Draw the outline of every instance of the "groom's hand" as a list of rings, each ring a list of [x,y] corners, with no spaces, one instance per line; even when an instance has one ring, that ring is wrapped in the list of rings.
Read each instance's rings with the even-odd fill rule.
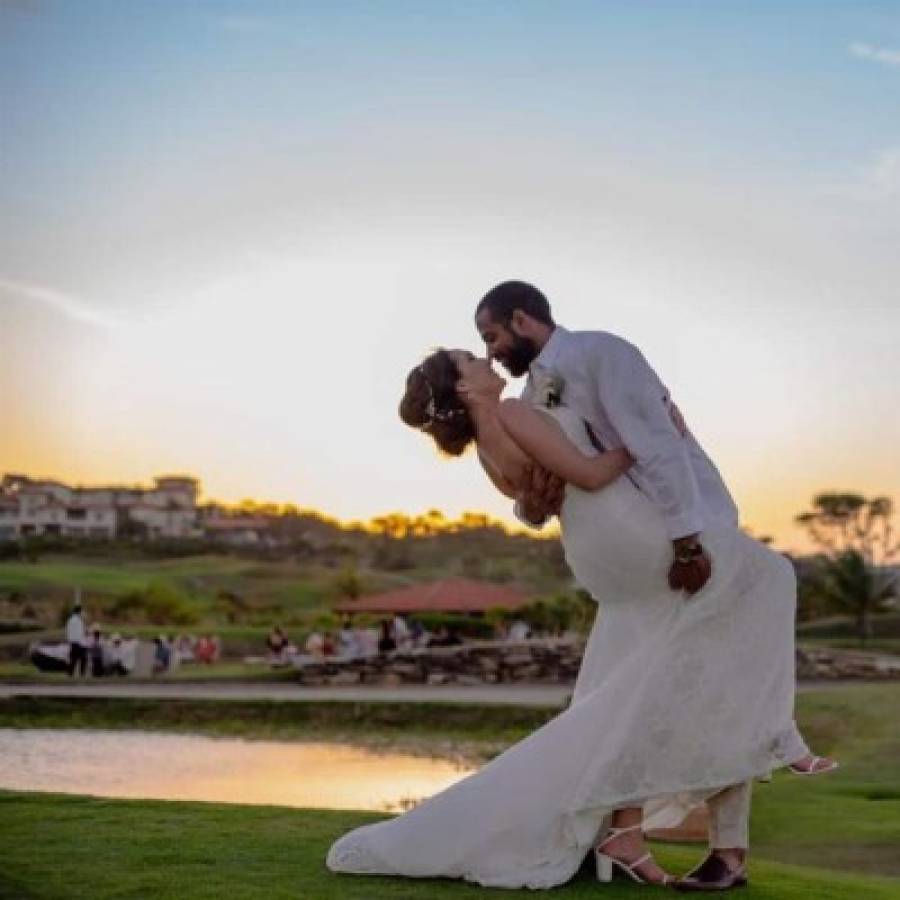
[[[669,585],[672,590],[683,590],[689,595],[693,595],[703,588],[710,578],[712,570],[712,563],[707,553],[697,539],[697,534],[672,541],[674,557],[669,573]]]
[[[522,515],[526,521],[535,526],[541,526],[551,515],[558,515],[562,504],[565,486],[565,481],[547,470],[539,466],[533,466],[530,473],[530,478],[521,492],[518,499]]]

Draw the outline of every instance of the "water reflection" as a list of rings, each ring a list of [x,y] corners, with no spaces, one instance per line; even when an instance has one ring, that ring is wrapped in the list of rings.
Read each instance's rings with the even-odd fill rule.
[[[449,786],[474,770],[452,762],[392,752],[376,752],[340,744],[274,742],[132,731],[13,729],[0,729],[0,788],[89,794],[106,797],[217,801],[337,809],[401,810]]]

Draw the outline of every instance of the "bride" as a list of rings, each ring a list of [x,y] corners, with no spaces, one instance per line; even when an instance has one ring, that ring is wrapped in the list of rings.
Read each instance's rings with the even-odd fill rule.
[[[718,857],[722,888],[746,883],[743,855],[749,799],[750,781],[786,764],[799,774],[816,774],[837,764],[811,756],[793,720],[795,583],[791,563],[733,527],[715,526],[702,533],[714,571],[707,585],[691,598],[667,586],[672,547],[660,513],[625,475],[633,461],[625,449],[596,451],[580,419],[563,404],[534,407],[520,400],[500,400],[504,382],[485,361],[465,351],[439,350],[410,372],[399,412],[406,423],[429,434],[445,454],[460,455],[473,440],[493,481],[512,494],[537,463],[568,482],[559,518],[565,557],[579,583],[601,604],[570,707],[478,771],[398,817],[355,829],[332,845],[326,861],[332,871],[461,878],[486,886],[548,888],[568,881],[593,849],[599,880],[608,881],[616,868],[638,882],[673,884],[644,849],[642,830],[678,825],[694,805],[709,799]],[[675,886],[691,888],[690,876]]]

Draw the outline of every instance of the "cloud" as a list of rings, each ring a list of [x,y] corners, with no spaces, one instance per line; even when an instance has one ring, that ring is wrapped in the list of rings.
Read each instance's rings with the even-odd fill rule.
[[[900,145],[882,151],[869,171],[869,179],[871,184],[878,189],[880,193],[889,196],[900,195]]]
[[[855,42],[850,45],[849,50],[854,56],[891,67],[900,67],[900,49],[897,50],[874,46],[870,44],[861,42]]]
[[[40,304],[62,314],[71,320],[103,329],[113,329],[119,327],[122,323],[112,315],[92,307],[83,301],[74,297],[44,286],[17,281],[0,277],[0,291]]]

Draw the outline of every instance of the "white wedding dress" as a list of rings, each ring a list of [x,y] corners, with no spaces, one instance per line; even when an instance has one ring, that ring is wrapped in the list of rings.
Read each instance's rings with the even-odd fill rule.
[[[560,518],[567,561],[580,584],[601,604],[569,708],[475,773],[396,818],[354,829],[331,846],[326,865],[335,872],[462,878],[485,886],[549,888],[570,880],[618,807],[643,805],[645,829],[678,825],[693,806],[724,787],[763,774],[803,756],[808,751],[793,721],[795,581],[790,562],[732,527],[711,527],[700,536],[713,561],[713,575],[705,587],[691,598],[666,586],[672,548],[661,515],[624,475],[603,490],[590,493],[568,486]],[[562,406],[549,412],[583,453],[594,454],[580,418]]]

